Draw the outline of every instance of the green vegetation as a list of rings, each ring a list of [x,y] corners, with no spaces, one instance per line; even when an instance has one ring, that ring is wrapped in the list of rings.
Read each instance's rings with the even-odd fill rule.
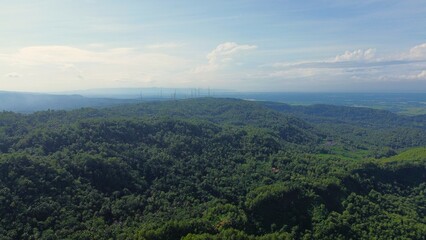
[[[399,112],[397,113],[404,115],[412,116],[419,115],[425,115],[426,113],[426,108],[424,107],[410,107],[412,108],[407,108],[402,110]]]
[[[400,154],[393,156],[387,159],[384,160],[389,162],[394,161],[405,161],[409,160],[414,161],[425,161],[426,159],[426,147],[415,147],[417,148],[412,148],[400,153]]]
[[[307,107],[226,99],[202,99],[147,103],[100,109],[84,109],[69,111],[47,111],[26,115],[3,111],[0,116],[0,239],[266,239],[423,239],[426,234],[426,165],[425,155],[426,137],[424,117],[403,117],[379,110],[326,106]]]

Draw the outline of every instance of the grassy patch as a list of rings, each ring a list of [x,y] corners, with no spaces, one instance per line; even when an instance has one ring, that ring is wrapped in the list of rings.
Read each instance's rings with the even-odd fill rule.
[[[394,156],[389,158],[383,159],[385,162],[400,161],[417,161],[426,160],[426,147],[415,147],[417,148],[412,148],[400,153],[400,154]]]

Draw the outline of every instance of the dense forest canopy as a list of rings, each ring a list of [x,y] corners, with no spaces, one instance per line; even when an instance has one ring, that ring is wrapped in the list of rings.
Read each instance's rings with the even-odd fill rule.
[[[44,111],[26,115],[10,112],[0,112],[0,239],[302,239],[426,239],[426,117],[421,115],[414,117],[402,116],[381,110],[325,105],[297,106],[268,102],[255,102],[231,99],[200,98],[196,99],[133,104],[101,109],[86,108],[69,111]]]

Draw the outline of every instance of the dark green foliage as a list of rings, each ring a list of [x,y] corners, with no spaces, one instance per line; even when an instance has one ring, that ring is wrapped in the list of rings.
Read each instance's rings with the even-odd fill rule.
[[[391,156],[395,154],[394,149],[401,149],[409,147],[422,146],[426,145],[426,122],[424,116],[416,116],[412,117],[399,115],[387,111],[360,107],[350,107],[326,105],[298,106],[292,106],[282,103],[264,102],[263,105],[267,107],[305,120],[312,124],[317,125],[330,139],[343,141],[359,148],[369,149],[373,150],[370,157],[374,157],[378,158]],[[371,145],[379,147],[375,150],[371,149]]]
[[[301,186],[291,187],[279,185],[271,185],[258,188],[248,194],[246,202],[247,208],[251,215],[250,219],[255,222],[256,228],[261,232],[273,232],[282,228],[298,226],[299,228],[304,229],[311,228],[311,219],[310,212],[314,202],[315,195],[307,191],[307,188]]]
[[[129,105],[104,109],[85,109],[70,111],[48,111],[25,115],[6,112],[0,114],[0,239],[250,239],[423,239],[426,234],[426,163],[423,147],[400,151],[414,146],[425,146],[423,122],[418,116],[415,121],[383,111],[324,106],[294,108],[284,105],[267,105],[281,111],[291,111],[296,117],[267,108],[260,103],[228,99],[199,99]]]

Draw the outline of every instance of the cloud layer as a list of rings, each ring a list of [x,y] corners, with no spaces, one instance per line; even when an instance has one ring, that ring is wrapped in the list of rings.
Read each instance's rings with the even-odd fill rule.
[[[333,91],[357,85],[359,90],[370,85],[399,83],[395,87],[406,82],[418,83],[419,90],[426,85],[426,43],[414,46],[403,52],[384,54],[373,48],[350,50],[337,54],[330,54],[322,59],[298,61],[270,62],[269,55],[263,56],[256,45],[242,44],[234,42],[224,42],[212,48],[199,58],[189,58],[185,51],[191,51],[191,46],[166,43],[147,45],[141,48],[116,48],[101,44],[95,44],[79,47],[62,45],[25,47],[9,53],[0,53],[0,78],[2,88],[6,90],[45,91],[53,91],[108,87],[209,87],[245,90],[284,91],[301,91],[305,89],[328,90]],[[177,53],[170,49],[181,48]],[[281,58],[286,59],[285,54]]]
[[[98,46],[94,49],[88,48],[80,48],[69,46],[33,46],[20,49],[14,53],[4,54],[0,54],[0,71],[9,72],[8,77],[24,75],[18,82],[11,82],[6,80],[2,85],[13,89],[31,91],[78,89],[86,88],[105,87],[120,87],[123,81],[133,86],[142,85],[148,83],[152,83],[169,77],[174,74],[184,71],[187,67],[187,60],[174,56],[162,53],[147,53],[131,48],[102,48]]]
[[[372,48],[352,50],[348,50],[341,54],[336,55],[334,58],[325,58],[321,60],[290,62],[279,62],[263,65],[261,69],[256,73],[251,75],[252,79],[260,78],[269,80],[282,88],[293,89],[303,89],[303,87],[316,87],[317,90],[341,90],[346,89],[346,91],[373,91],[368,87],[373,86],[376,88],[381,85],[393,91],[398,91],[401,86],[408,82],[412,83],[416,82],[417,89],[411,91],[426,91],[426,49],[426,44],[421,44],[411,48],[407,51],[381,55],[377,53],[376,49]],[[353,89],[348,89],[348,85],[354,87]]]
[[[360,49],[353,51],[346,51],[344,54],[336,56],[334,60],[334,62],[354,61],[367,61],[371,60],[375,58],[376,49],[368,48],[370,49],[364,50]]]

